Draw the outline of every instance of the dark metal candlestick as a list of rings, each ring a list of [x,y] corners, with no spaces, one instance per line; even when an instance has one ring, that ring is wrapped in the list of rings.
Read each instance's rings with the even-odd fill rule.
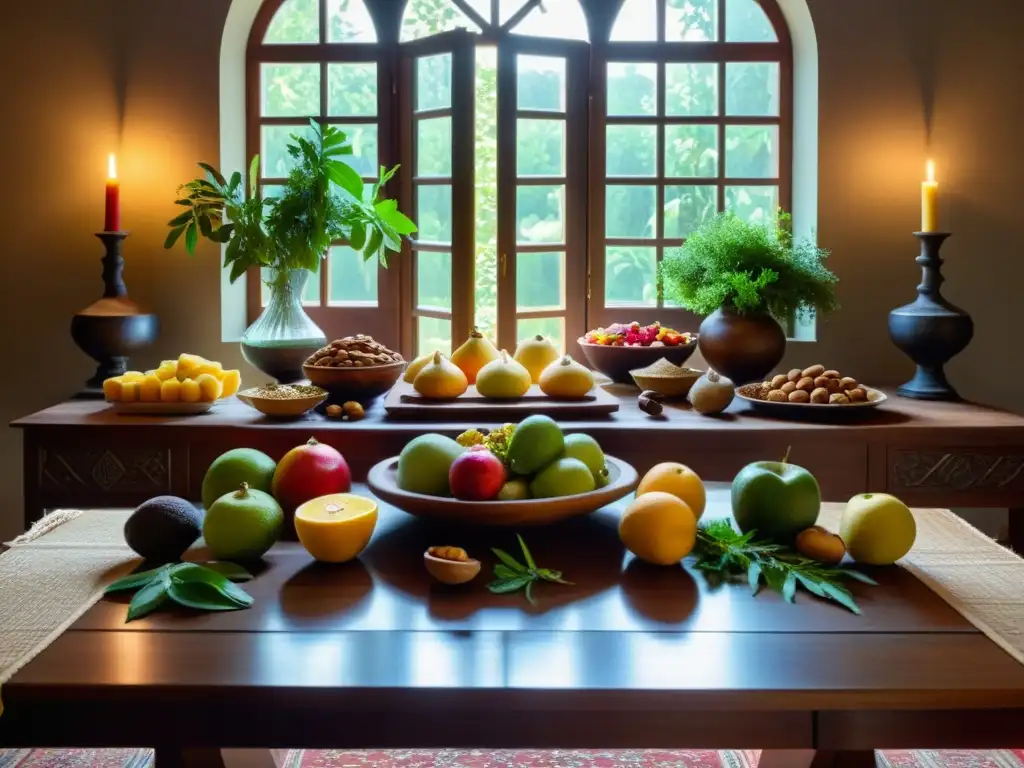
[[[918,232],[914,235],[921,241],[922,251],[915,261],[922,266],[922,283],[917,287],[918,297],[914,302],[894,310],[889,314],[889,330],[893,342],[918,365],[914,378],[897,389],[898,394],[909,398],[927,400],[960,400],[959,395],[947,381],[943,368],[945,364],[968,345],[973,335],[973,322],[969,314],[949,302],[941,296],[940,287],[944,279],[941,273],[940,247],[951,234],[944,232]]]
[[[155,315],[144,312],[137,303],[128,298],[127,291],[122,275],[124,264],[122,249],[127,232],[101,232],[96,235],[105,245],[106,252],[102,260],[104,288],[103,297],[75,315],[71,325],[72,338],[81,349],[98,363],[96,372],[77,396],[81,398],[101,398],[103,380],[122,374],[127,370],[129,354],[152,343],[158,332],[158,321]]]

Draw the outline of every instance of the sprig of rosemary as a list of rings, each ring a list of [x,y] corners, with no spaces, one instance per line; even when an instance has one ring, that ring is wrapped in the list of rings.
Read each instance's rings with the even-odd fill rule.
[[[754,541],[755,531],[740,534],[728,520],[720,519],[700,524],[694,553],[698,556],[695,565],[712,582],[747,580],[753,595],[758,593],[763,582],[770,588],[780,592],[786,601],[793,603],[798,586],[820,598],[834,601],[856,614],[862,613],[849,590],[842,585],[843,579],[851,579],[867,584],[878,585],[873,579],[855,570],[825,566],[817,561],[807,558],[787,547],[767,541]]]
[[[492,551],[501,562],[495,565],[494,572],[496,579],[488,585],[488,589],[494,594],[506,594],[515,592],[525,588],[526,599],[533,605],[532,589],[535,582],[542,581],[563,584],[573,584],[562,578],[562,572],[538,567],[521,536],[517,534],[525,565],[520,563],[508,553],[498,548],[492,548]]]

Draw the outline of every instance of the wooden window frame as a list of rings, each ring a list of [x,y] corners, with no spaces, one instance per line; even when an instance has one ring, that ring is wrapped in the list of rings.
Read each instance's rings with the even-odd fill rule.
[[[657,19],[657,42],[611,41],[609,35],[594,44],[591,84],[590,176],[592,183],[589,210],[589,273],[587,325],[591,328],[635,320],[644,324],[656,321],[684,330],[695,330],[701,318],[683,309],[665,305],[663,293],[657,282],[657,305],[606,305],[606,249],[610,240],[612,246],[655,248],[659,265],[668,249],[681,246],[685,239],[664,237],[665,188],[675,185],[716,186],[717,210],[724,210],[726,186],[778,186],[778,206],[791,210],[792,188],[793,65],[792,44],[785,18],[775,0],[757,0],[774,28],[777,42],[755,43],[726,42],[726,0],[717,0],[718,40],[713,42],[666,41],[666,0],[655,0]],[[726,65],[732,62],[763,62],[779,64],[779,112],[777,117],[729,116],[726,109]],[[665,107],[666,65],[673,63],[715,63],[718,67],[718,102],[715,116],[667,116]],[[778,177],[747,179],[726,176],[726,125],[766,125],[778,126]],[[719,159],[715,177],[666,177],[665,172],[665,131],[667,125],[715,125],[718,130]],[[617,62],[654,63],[657,69],[656,115],[637,116],[607,116],[607,66]],[[606,190],[609,185],[656,187],[656,230],[654,238],[608,238],[606,234]],[[656,125],[655,175],[643,177],[608,177],[606,135],[608,125]]]

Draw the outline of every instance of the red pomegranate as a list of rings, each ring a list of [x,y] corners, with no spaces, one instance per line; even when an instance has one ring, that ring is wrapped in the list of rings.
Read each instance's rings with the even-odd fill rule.
[[[272,481],[272,494],[281,506],[290,521],[298,506],[314,498],[330,494],[348,492],[351,488],[351,475],[350,470],[342,454],[334,448],[310,438],[308,442],[290,450],[278,463]]]

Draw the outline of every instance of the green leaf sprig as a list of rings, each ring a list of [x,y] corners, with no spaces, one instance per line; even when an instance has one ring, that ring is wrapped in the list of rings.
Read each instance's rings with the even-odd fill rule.
[[[232,563],[222,562],[213,562],[203,565],[187,562],[165,565],[156,569],[135,573],[117,580],[107,587],[104,593],[109,594],[138,589],[129,605],[126,619],[127,623],[153,612],[169,599],[183,606],[199,610],[214,611],[238,610],[250,607],[254,598],[232,582],[249,580],[253,577],[248,571]]]
[[[819,598],[836,602],[856,614],[862,613],[852,595],[841,583],[847,578],[867,584],[878,585],[873,579],[855,570],[828,566],[804,556],[787,547],[772,542],[754,540],[756,530],[740,534],[728,520],[718,519],[702,523],[698,529],[695,553],[697,557],[695,565],[711,582],[746,580],[755,596],[764,582],[770,588],[780,592],[787,602],[794,602],[798,585]]]
[[[508,594],[524,589],[526,598],[532,605],[535,601],[532,594],[534,582],[543,581],[569,585],[573,583],[562,579],[562,572],[538,567],[521,536],[517,534],[517,538],[521,548],[525,565],[519,562],[505,551],[492,547],[492,551],[501,562],[496,564],[494,570],[495,580],[488,585],[488,589],[494,594]]]

